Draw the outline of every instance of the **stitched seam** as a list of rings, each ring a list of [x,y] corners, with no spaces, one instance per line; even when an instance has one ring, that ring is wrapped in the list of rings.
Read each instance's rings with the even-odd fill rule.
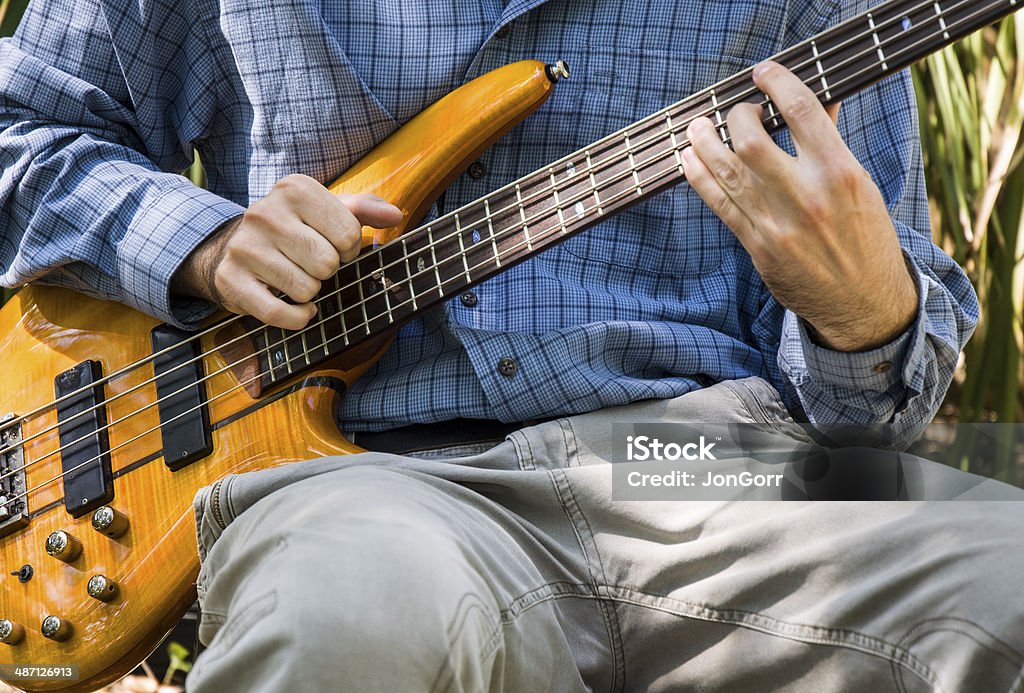
[[[921,638],[916,636],[910,641],[910,636],[920,629],[924,629],[928,625],[936,623],[935,627],[925,630],[921,637],[937,630],[946,629],[937,624],[945,622],[952,622],[963,623],[984,633],[1010,653],[1018,658],[1014,660],[1008,655],[1004,653],[999,654],[1016,667],[1024,667],[1024,653],[979,625],[967,619],[956,617],[935,617],[919,622],[909,631],[899,643],[902,646],[911,642],[916,642]],[[951,628],[947,629],[961,633],[975,639],[967,633]],[[978,643],[990,650],[986,644]]]
[[[621,628],[614,608],[607,609],[602,607],[602,615],[605,621],[613,662],[614,677],[612,685],[614,690],[623,690],[625,686],[624,676],[625,672],[624,651],[621,639]],[[558,471],[575,513],[584,525],[586,534],[593,544],[596,567],[600,572],[600,583],[606,583],[607,579],[601,557],[592,528],[575,497],[564,471]],[[566,460],[570,460],[570,452],[578,455],[577,438],[570,419],[564,419],[565,426],[561,427],[566,451]],[[582,538],[568,507],[566,498],[559,492],[563,507],[573,527],[585,556],[588,556],[586,549],[583,545]],[[596,589],[599,581],[588,558],[587,563],[588,571]],[[560,487],[556,484],[556,493]]]
[[[968,620],[951,617],[929,619],[917,625],[900,641],[899,646],[908,650],[914,644],[931,634],[945,632],[957,633],[976,643],[981,648],[1001,658],[1015,668],[1023,666],[1020,660],[1015,661],[1008,655],[982,642],[972,634],[959,628],[942,626],[935,622],[933,627],[920,631],[915,638],[909,639],[909,635],[926,623],[932,622],[951,621],[964,623],[976,628],[990,637],[999,644],[1016,653],[1014,649],[979,626]],[[903,688],[902,671],[894,669],[894,678],[901,688]]]
[[[620,587],[602,586],[602,592],[608,594],[608,599],[656,610],[686,618],[730,624],[794,641],[841,647],[858,651],[893,662],[910,671],[936,690],[942,690],[935,672],[910,652],[899,646],[856,631],[790,623],[758,613],[739,610],[722,610],[703,605]],[[626,595],[637,595],[657,600],[659,604],[652,604],[642,599]],[[671,602],[690,610],[675,609],[659,602]],[[802,630],[805,634],[785,633],[785,627]]]

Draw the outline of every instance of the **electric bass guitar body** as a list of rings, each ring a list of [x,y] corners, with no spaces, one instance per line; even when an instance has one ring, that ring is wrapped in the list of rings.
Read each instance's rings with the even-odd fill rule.
[[[0,608],[1,664],[46,669],[59,678],[62,667],[78,666],[78,682],[43,676],[31,681],[10,677],[11,683],[29,690],[93,690],[131,671],[151,652],[194,600],[199,567],[191,502],[197,490],[228,474],[257,470],[321,456],[361,451],[341,437],[333,414],[347,386],[373,363],[389,344],[388,330],[298,373],[298,363],[286,361],[280,378],[268,387],[246,369],[260,361],[250,323],[218,317],[196,342],[174,331],[161,335],[158,321],[115,303],[87,298],[67,289],[25,287],[0,312],[0,351],[7,367],[0,393],[0,415],[13,415],[0,437],[0,505],[0,533]],[[374,192],[405,211],[403,224],[384,233],[364,228],[364,246],[380,245],[419,221],[443,189],[491,144],[542,103],[553,86],[542,62],[516,63],[486,75],[441,100],[386,140],[330,187],[335,192]],[[164,382],[157,380],[160,350],[168,353],[167,340],[182,342],[178,357],[163,362]],[[273,333],[261,332],[263,357],[276,355]],[[321,358],[334,351],[325,331],[316,330]],[[94,529],[93,515],[100,510],[117,519]],[[307,350],[300,363],[308,367],[310,338],[294,340]],[[48,638],[41,631],[48,616],[50,631]]]

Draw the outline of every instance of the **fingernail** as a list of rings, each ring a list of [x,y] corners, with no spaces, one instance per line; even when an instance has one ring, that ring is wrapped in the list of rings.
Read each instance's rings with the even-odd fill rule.
[[[773,66],[770,62],[761,62],[754,66],[753,71],[753,78],[759,78],[769,71]]]

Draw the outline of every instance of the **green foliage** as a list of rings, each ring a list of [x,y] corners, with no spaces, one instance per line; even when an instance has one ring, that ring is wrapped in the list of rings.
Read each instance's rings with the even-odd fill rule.
[[[913,70],[918,93],[926,171],[932,200],[937,242],[967,271],[978,292],[983,314],[977,333],[966,348],[964,364],[947,402],[963,422],[994,421],[1010,423],[1024,421],[1024,316],[1024,173],[1021,137],[1024,126],[1024,14],[1017,14],[927,59]],[[1014,468],[1008,455],[997,464],[996,474],[1007,481],[1014,481]]]
[[[188,649],[179,643],[175,642],[170,642],[166,648],[169,660],[168,668],[161,685],[167,685],[173,680],[174,674],[178,671],[188,673],[192,667],[192,663],[188,661],[191,655]]]
[[[0,0],[0,37],[12,36],[28,3],[28,0]]]

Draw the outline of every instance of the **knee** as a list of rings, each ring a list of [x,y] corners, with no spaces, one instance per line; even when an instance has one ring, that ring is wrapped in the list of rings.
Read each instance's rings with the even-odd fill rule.
[[[356,691],[364,684],[388,682],[393,690],[423,688],[446,671],[472,669],[484,658],[500,627],[500,610],[483,574],[477,569],[471,549],[461,540],[456,518],[445,510],[445,495],[414,477],[382,469],[356,469],[343,482],[320,490],[316,498],[270,531],[275,538],[273,554],[261,560],[241,592],[264,597],[256,621],[238,629],[232,623],[253,613],[249,597],[237,599],[239,615],[229,612],[217,637],[237,640],[229,646],[235,657],[274,651],[273,668],[284,679],[309,680],[309,671],[328,671],[333,686],[343,682]],[[220,649],[215,638],[211,649]]]

